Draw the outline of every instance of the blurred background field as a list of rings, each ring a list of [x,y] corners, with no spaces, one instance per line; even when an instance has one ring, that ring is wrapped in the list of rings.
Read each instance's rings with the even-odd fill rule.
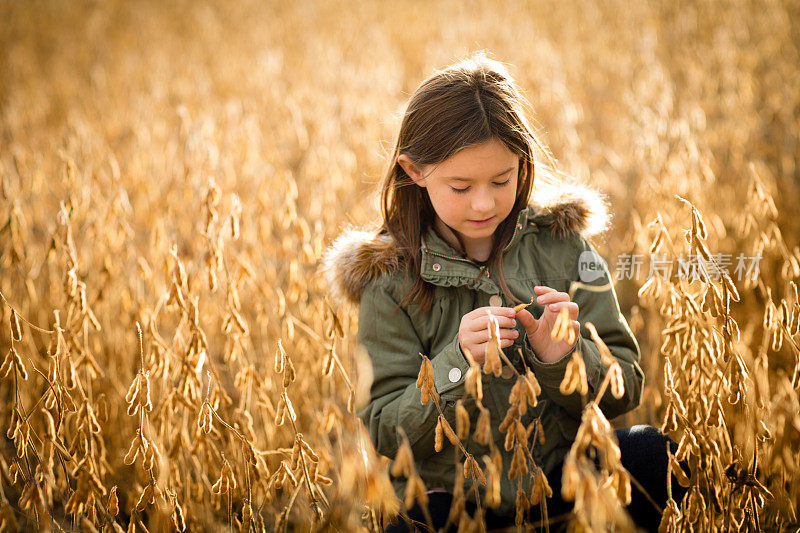
[[[616,423],[661,425],[672,404],[679,417],[664,428],[684,444],[693,489],[686,504],[668,525],[674,529],[797,528],[800,429],[798,364],[800,193],[800,2],[603,2],[393,2],[33,1],[0,0],[0,290],[7,301],[1,306],[0,355],[10,362],[0,383],[3,441],[0,451],[0,521],[8,529],[187,529],[378,528],[382,510],[392,507],[385,462],[374,456],[351,411],[364,401],[365,373],[354,346],[355,312],[330,298],[318,270],[320,255],[345,224],[366,225],[378,217],[376,193],[407,97],[433,69],[482,48],[508,64],[532,105],[537,127],[564,172],[605,192],[614,218],[610,230],[595,242],[613,270],[621,254],[688,253],[706,245],[712,254],[763,256],[757,278],[749,282],[733,278],[739,298],[728,305],[721,280],[664,278],[647,286],[648,264],[637,278],[618,280],[619,300],[641,344],[647,380],[642,406]],[[691,249],[682,238],[701,216],[708,233],[694,231]],[[664,383],[665,360],[673,370]]]

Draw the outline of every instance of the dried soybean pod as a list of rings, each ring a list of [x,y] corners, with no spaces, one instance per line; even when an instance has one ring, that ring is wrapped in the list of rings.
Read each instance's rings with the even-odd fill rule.
[[[439,415],[435,429],[435,437],[434,448],[436,452],[440,452],[443,447],[443,440],[442,421],[442,417],[443,416]]]
[[[513,307],[515,313],[518,313],[530,305],[534,303],[535,299],[535,295],[531,297],[531,301],[529,303],[525,303],[519,304]]]
[[[498,429],[502,432],[506,432],[514,420],[518,413],[517,406],[512,404],[507,411],[505,416]]]
[[[474,436],[475,441],[483,445],[488,445],[491,433],[491,427],[490,414],[489,410],[480,405],[479,404],[480,414],[477,421]]]
[[[451,444],[456,445],[460,442],[458,437],[450,425],[444,417],[442,417],[442,427],[445,435],[451,443]]]
[[[10,375],[11,370],[14,362],[14,358],[13,353],[9,350],[5,357],[3,361],[2,366],[0,366],[0,378],[4,378]]]
[[[13,341],[18,342],[22,340],[22,335],[21,328],[18,317],[16,312],[12,307],[11,321],[10,319],[12,337]]]
[[[111,490],[109,494],[108,502],[107,506],[107,510],[112,516],[116,516],[119,512],[119,502],[117,494],[117,486],[115,485]]]
[[[295,380],[296,374],[294,366],[290,358],[286,357],[284,361],[284,370],[283,387],[286,388]]]
[[[465,385],[467,392],[473,396],[479,402],[483,400],[482,381],[480,368],[477,363],[472,362],[469,369],[467,371]]]
[[[416,388],[421,388],[425,380],[426,374],[424,364],[420,364],[420,370],[419,370],[416,382]]]
[[[286,354],[282,346],[282,342],[279,338],[277,345],[277,349],[275,355],[275,360],[274,369],[275,373],[283,373]]]
[[[399,449],[394,462],[391,468],[391,472],[392,476],[398,477],[402,475],[408,477],[412,470],[413,460],[413,456],[408,442],[404,439]]]
[[[463,404],[463,400],[458,400],[456,407],[456,433],[460,439],[465,440],[469,436],[470,422],[469,414]]]
[[[624,383],[621,366],[615,361],[611,366],[608,371],[611,374],[610,379],[611,390],[613,398],[620,399],[624,394]]]

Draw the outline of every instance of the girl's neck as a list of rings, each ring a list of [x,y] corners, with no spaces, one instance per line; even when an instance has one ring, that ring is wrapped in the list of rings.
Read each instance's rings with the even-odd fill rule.
[[[491,237],[479,240],[470,239],[458,234],[447,225],[437,216],[434,225],[436,230],[441,237],[456,250],[463,254],[468,258],[474,261],[481,263],[486,262],[489,258],[491,254],[493,242]]]

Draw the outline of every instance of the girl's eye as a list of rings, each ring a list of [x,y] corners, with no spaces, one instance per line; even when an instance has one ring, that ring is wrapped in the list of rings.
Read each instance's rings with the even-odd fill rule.
[[[451,186],[452,191],[458,194],[462,194],[467,192],[468,191],[470,187],[462,188],[461,189],[457,188]],[[493,185],[497,187],[502,187],[510,183],[510,178],[505,181],[501,182],[493,182]]]

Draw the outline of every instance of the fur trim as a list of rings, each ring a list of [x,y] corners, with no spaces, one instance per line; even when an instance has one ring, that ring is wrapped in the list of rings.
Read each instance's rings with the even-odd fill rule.
[[[322,260],[322,271],[331,290],[334,301],[342,302],[346,300],[357,304],[366,285],[374,279],[394,271],[399,260],[393,239],[387,235],[380,235],[375,232],[349,228],[344,231],[331,245],[325,253]]]
[[[399,259],[394,242],[390,236],[377,234],[375,230],[348,228],[332,243],[322,258],[322,269],[334,301],[358,304],[364,289],[369,282],[383,275],[390,274],[398,267]],[[529,221],[562,237],[572,234],[580,234],[586,237],[598,234],[607,229],[609,214],[604,199],[597,191],[581,185],[561,185],[556,188],[545,187],[534,191],[536,201],[532,205],[535,211]]]
[[[609,212],[603,196],[597,191],[586,186],[575,184],[568,185],[563,184],[557,187],[546,187],[534,190],[533,196],[536,201],[532,204],[536,212],[532,219],[538,226],[547,228],[562,237],[572,234],[580,234],[587,238],[606,231],[609,221]]]

